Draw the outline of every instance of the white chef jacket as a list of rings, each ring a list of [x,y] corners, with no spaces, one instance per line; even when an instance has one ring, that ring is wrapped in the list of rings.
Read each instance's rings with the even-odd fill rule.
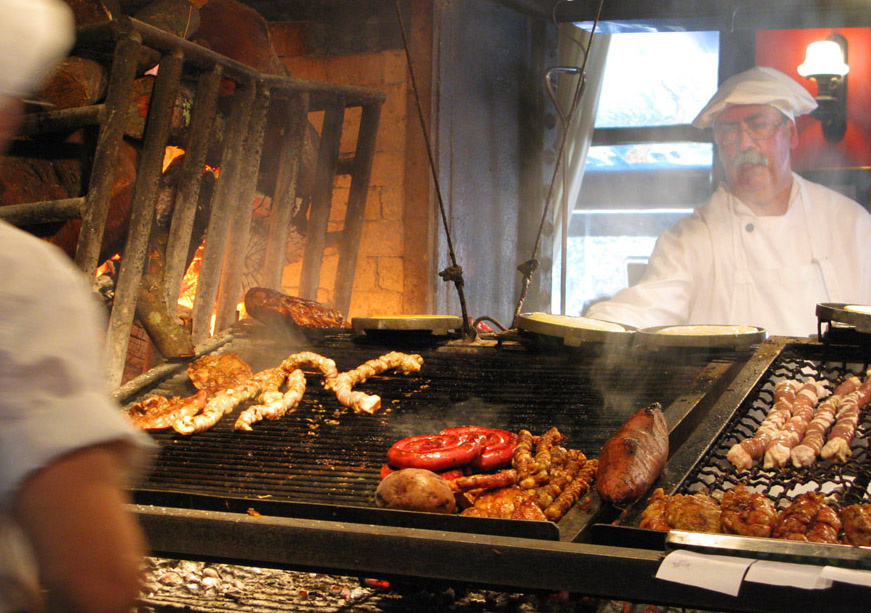
[[[684,324],[741,324],[761,326],[774,335],[806,336],[817,333],[816,304],[824,302],[871,304],[871,214],[846,196],[794,174],[787,214],[767,217],[757,216],[722,184],[708,202],[659,237],[642,280],[636,285],[620,291],[613,298],[591,306],[585,315],[639,327]]]
[[[28,554],[8,511],[15,492],[29,475],[60,457],[77,449],[111,441],[124,440],[129,442],[128,468],[141,470],[146,466],[153,440],[128,422],[110,396],[101,350],[102,324],[95,300],[83,275],[61,251],[45,242],[0,221],[0,416],[0,611],[15,610],[17,596],[11,586],[24,590],[36,582],[26,561]]]

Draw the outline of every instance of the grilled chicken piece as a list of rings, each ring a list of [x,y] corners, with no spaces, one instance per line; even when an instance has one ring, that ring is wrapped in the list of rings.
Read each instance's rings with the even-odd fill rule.
[[[533,501],[529,490],[524,490],[516,486],[512,486],[481,494],[476,498],[473,506],[464,510],[461,514],[467,516],[485,517],[507,519],[523,519],[546,520],[544,513]]]
[[[871,546],[871,504],[860,505],[856,504],[845,507],[841,510],[841,518],[846,539],[849,544],[856,546]]]
[[[738,485],[724,494],[721,503],[721,523],[723,532],[736,535],[760,537],[770,537],[778,517],[778,513],[772,501],[762,494],[754,492],[742,484]]]
[[[687,495],[679,494],[672,496],[666,496],[662,488],[657,488],[648,500],[648,505],[642,513],[640,527],[648,529],[668,531],[672,529],[713,533],[720,532],[721,514],[720,504],[712,497],[702,493]]]
[[[172,423],[185,417],[197,414],[205,405],[208,395],[205,390],[201,390],[195,394],[187,398],[175,397],[169,398],[157,395],[148,397],[141,401],[130,406],[127,411],[127,415],[135,426],[143,430],[159,430],[171,427]]]
[[[235,352],[222,353],[222,354],[203,356],[190,363],[187,370],[190,378],[196,388],[201,390],[205,390],[211,394],[223,388],[233,387],[238,385],[252,376],[252,371],[249,365]]]
[[[807,492],[802,494],[790,505],[781,512],[772,532],[772,537],[793,540],[827,543],[839,543],[838,537],[842,524],[836,510],[826,504],[824,494],[816,492]]]

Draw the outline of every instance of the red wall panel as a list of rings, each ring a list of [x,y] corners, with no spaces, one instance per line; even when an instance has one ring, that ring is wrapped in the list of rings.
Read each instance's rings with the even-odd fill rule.
[[[848,46],[847,61],[849,65],[847,101],[847,130],[843,140],[835,145],[824,140],[819,122],[807,115],[796,120],[800,136],[800,143],[793,156],[793,166],[796,170],[864,166],[871,166],[871,113],[868,108],[871,101],[871,64],[868,60],[871,55],[871,28],[844,28],[836,31],[846,38]],[[796,69],[804,60],[806,47],[809,43],[827,38],[835,29],[804,29],[795,30],[759,31],[757,37],[756,64],[775,68],[792,77],[807,88],[812,95],[816,95],[816,83],[799,75]]]

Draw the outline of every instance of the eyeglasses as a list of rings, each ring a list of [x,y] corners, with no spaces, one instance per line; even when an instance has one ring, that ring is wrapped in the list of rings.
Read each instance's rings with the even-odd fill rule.
[[[728,122],[718,123],[714,128],[714,134],[717,141],[720,145],[732,145],[738,142],[741,137],[741,133],[746,131],[750,138],[755,141],[765,140],[772,137],[780,127],[786,123],[787,118],[782,116],[780,120],[775,120],[763,118],[754,118],[745,122]]]

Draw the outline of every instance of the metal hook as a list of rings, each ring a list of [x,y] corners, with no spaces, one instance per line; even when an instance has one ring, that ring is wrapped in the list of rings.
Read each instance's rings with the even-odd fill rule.
[[[568,115],[561,106],[557,98],[553,83],[553,75],[556,73],[580,74],[582,69],[572,66],[555,66],[547,69],[545,76],[546,87],[550,97],[558,113],[564,124],[568,123]]]

